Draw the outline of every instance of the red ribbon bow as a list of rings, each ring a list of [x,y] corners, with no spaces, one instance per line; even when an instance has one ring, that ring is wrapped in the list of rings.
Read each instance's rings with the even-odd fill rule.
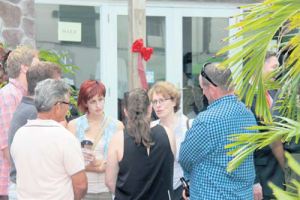
[[[153,53],[153,49],[151,46],[150,48],[144,47],[143,40],[144,39],[139,39],[135,41],[132,46],[132,52],[138,52],[140,53],[138,57],[138,70],[140,78],[142,88],[146,90],[150,89],[149,88],[147,82],[145,68],[144,68],[142,59],[145,59],[143,60],[148,61]]]
[[[144,39],[139,39],[135,41],[132,46],[132,52],[140,52],[145,61],[148,61],[151,57],[151,56],[153,53],[153,49],[152,47],[146,48],[148,47],[144,47],[143,40]]]

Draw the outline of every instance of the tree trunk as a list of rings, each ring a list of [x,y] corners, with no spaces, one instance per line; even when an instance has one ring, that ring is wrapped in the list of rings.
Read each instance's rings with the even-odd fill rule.
[[[141,83],[137,67],[138,63],[138,57],[139,53],[133,53],[131,50],[132,45],[135,40],[142,38],[144,41],[144,46],[146,42],[145,37],[146,39],[146,10],[145,12],[146,4],[146,0],[129,0],[128,3],[128,8],[129,30],[129,48],[128,53],[129,57],[128,61],[129,65],[128,71],[129,89],[130,90],[137,88],[141,88]],[[144,60],[143,61],[144,67],[146,67],[146,64]]]

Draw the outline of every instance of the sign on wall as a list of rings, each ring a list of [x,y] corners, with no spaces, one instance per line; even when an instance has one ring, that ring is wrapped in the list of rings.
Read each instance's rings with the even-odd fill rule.
[[[146,74],[147,83],[154,83],[154,71],[152,70],[148,70],[147,69]]]
[[[82,34],[82,25],[81,23],[67,22],[59,22],[58,25],[58,40],[61,41],[62,41],[81,42]]]

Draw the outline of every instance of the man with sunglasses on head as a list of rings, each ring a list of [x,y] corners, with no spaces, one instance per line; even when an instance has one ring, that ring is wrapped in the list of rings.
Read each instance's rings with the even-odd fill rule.
[[[249,133],[254,131],[245,129],[245,127],[249,127],[257,125],[253,114],[243,103],[238,101],[238,97],[234,93],[234,88],[231,84],[231,71],[228,69],[218,68],[219,63],[206,63],[203,67],[199,76],[199,82],[202,89],[208,100],[209,104],[206,111],[199,113],[194,121],[192,126],[187,132],[184,141],[182,142],[179,154],[179,162],[185,174],[185,178],[189,180],[190,196],[191,200],[199,199],[212,200],[221,200],[228,199],[232,200],[253,199],[253,192],[252,188],[255,176],[253,159],[253,155],[248,156],[242,164],[232,173],[227,172],[228,163],[232,160],[232,157],[227,155],[230,150],[224,147],[232,143],[228,138],[229,135],[240,133]],[[184,190],[183,195],[186,200],[187,198]]]

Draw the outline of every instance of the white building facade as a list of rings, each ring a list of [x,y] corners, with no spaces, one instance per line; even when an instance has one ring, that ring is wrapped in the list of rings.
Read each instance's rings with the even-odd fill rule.
[[[90,78],[102,81],[105,85],[107,90],[105,107],[106,113],[115,118],[120,118],[120,101],[128,90],[127,70],[128,66],[128,48],[131,48],[128,39],[128,21],[127,12],[128,8],[127,1],[119,1],[113,0],[105,1],[97,0],[35,0],[35,40],[37,49],[49,49],[61,55],[68,53],[67,57],[62,60],[65,64],[73,64],[82,69],[74,74],[65,75],[65,80],[74,85],[77,90],[83,82]],[[225,28],[236,23],[237,19],[228,17],[244,12],[237,8],[243,3],[210,1],[206,2],[198,1],[147,1],[146,9],[146,46],[154,47],[154,53],[147,63],[147,74],[150,87],[155,82],[160,80],[172,82],[177,87],[183,91],[191,86],[197,85],[197,81],[200,68],[206,62],[221,61],[224,57],[213,57],[222,47],[221,40],[237,30],[226,31]],[[184,114],[194,117],[193,110],[186,108]],[[183,105],[190,97],[183,96]],[[63,34],[68,34],[65,38]]]

